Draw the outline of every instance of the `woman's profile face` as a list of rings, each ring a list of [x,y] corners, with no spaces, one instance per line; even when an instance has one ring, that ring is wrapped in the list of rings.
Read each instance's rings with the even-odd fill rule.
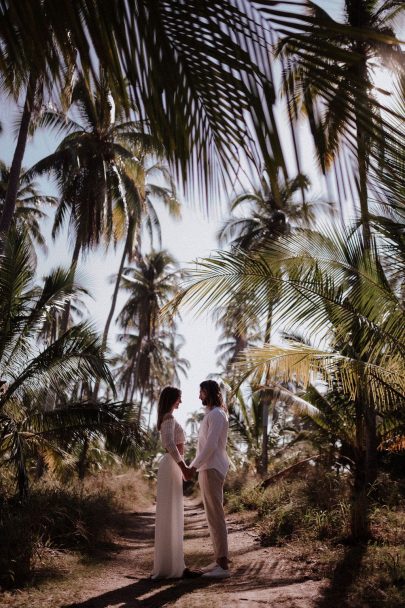
[[[182,403],[181,393],[174,403],[173,408],[174,409],[178,409],[180,404]]]

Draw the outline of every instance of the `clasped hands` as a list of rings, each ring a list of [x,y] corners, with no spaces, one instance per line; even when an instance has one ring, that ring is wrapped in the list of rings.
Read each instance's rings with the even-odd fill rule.
[[[194,467],[193,466],[189,467],[184,463],[182,463],[183,465],[181,467],[184,479],[187,481],[191,480],[193,478],[197,471],[198,470]]]

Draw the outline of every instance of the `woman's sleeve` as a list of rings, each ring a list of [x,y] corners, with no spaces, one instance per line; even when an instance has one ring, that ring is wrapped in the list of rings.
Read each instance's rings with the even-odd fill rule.
[[[163,446],[170,454],[172,456],[176,463],[181,462],[182,458],[175,443],[174,438],[175,422],[174,418],[167,418],[162,422],[160,432],[161,430],[161,438]]]

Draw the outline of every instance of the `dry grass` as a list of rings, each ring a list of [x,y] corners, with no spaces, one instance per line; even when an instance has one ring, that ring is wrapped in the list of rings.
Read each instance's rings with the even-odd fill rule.
[[[353,608],[398,608],[405,605],[405,494],[403,482],[390,479],[386,474],[381,475],[375,488],[371,516],[372,541],[365,545],[350,546],[345,543],[349,529],[349,480],[319,466],[308,472],[300,478],[289,481],[280,481],[265,491],[259,490],[257,478],[245,479],[243,488],[236,480],[235,489],[229,488],[226,496],[228,509],[233,512],[251,512],[256,514],[256,530],[263,546],[282,546],[287,555],[301,566],[305,564],[308,576],[329,578],[330,582],[324,597],[319,599],[319,608],[329,608],[333,606],[349,606]]]
[[[110,492],[114,497],[118,509],[126,511],[141,511],[150,505],[154,498],[154,484],[149,482],[143,475],[142,471],[122,468],[114,472],[101,472],[97,475],[89,477],[85,480],[84,486],[87,492],[91,493],[104,492]]]
[[[150,486],[143,478],[140,472],[132,470],[120,470],[115,473],[103,473],[87,478],[83,484],[62,485],[54,480],[48,479],[35,486],[27,503],[20,505],[12,501],[3,503],[0,512],[0,531],[2,539],[0,550],[0,584],[3,588],[18,587],[35,584],[40,580],[57,577],[62,578],[71,573],[73,566],[77,568],[79,561],[85,560],[87,564],[104,559],[109,550],[114,549],[114,530],[119,512],[141,510],[150,505],[152,498],[152,491]]]

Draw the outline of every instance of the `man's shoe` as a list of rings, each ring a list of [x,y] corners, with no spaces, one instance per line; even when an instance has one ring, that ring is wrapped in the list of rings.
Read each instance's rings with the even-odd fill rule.
[[[190,569],[186,567],[183,572],[182,577],[183,578],[189,579],[192,578],[196,578],[201,577],[203,573],[202,570],[190,570]]]
[[[223,579],[230,578],[230,574],[229,570],[224,570],[221,566],[217,565],[214,569],[204,573],[201,578]]]
[[[218,566],[217,562],[215,561],[206,566],[202,568],[201,569],[203,573],[209,572],[211,571]]]

